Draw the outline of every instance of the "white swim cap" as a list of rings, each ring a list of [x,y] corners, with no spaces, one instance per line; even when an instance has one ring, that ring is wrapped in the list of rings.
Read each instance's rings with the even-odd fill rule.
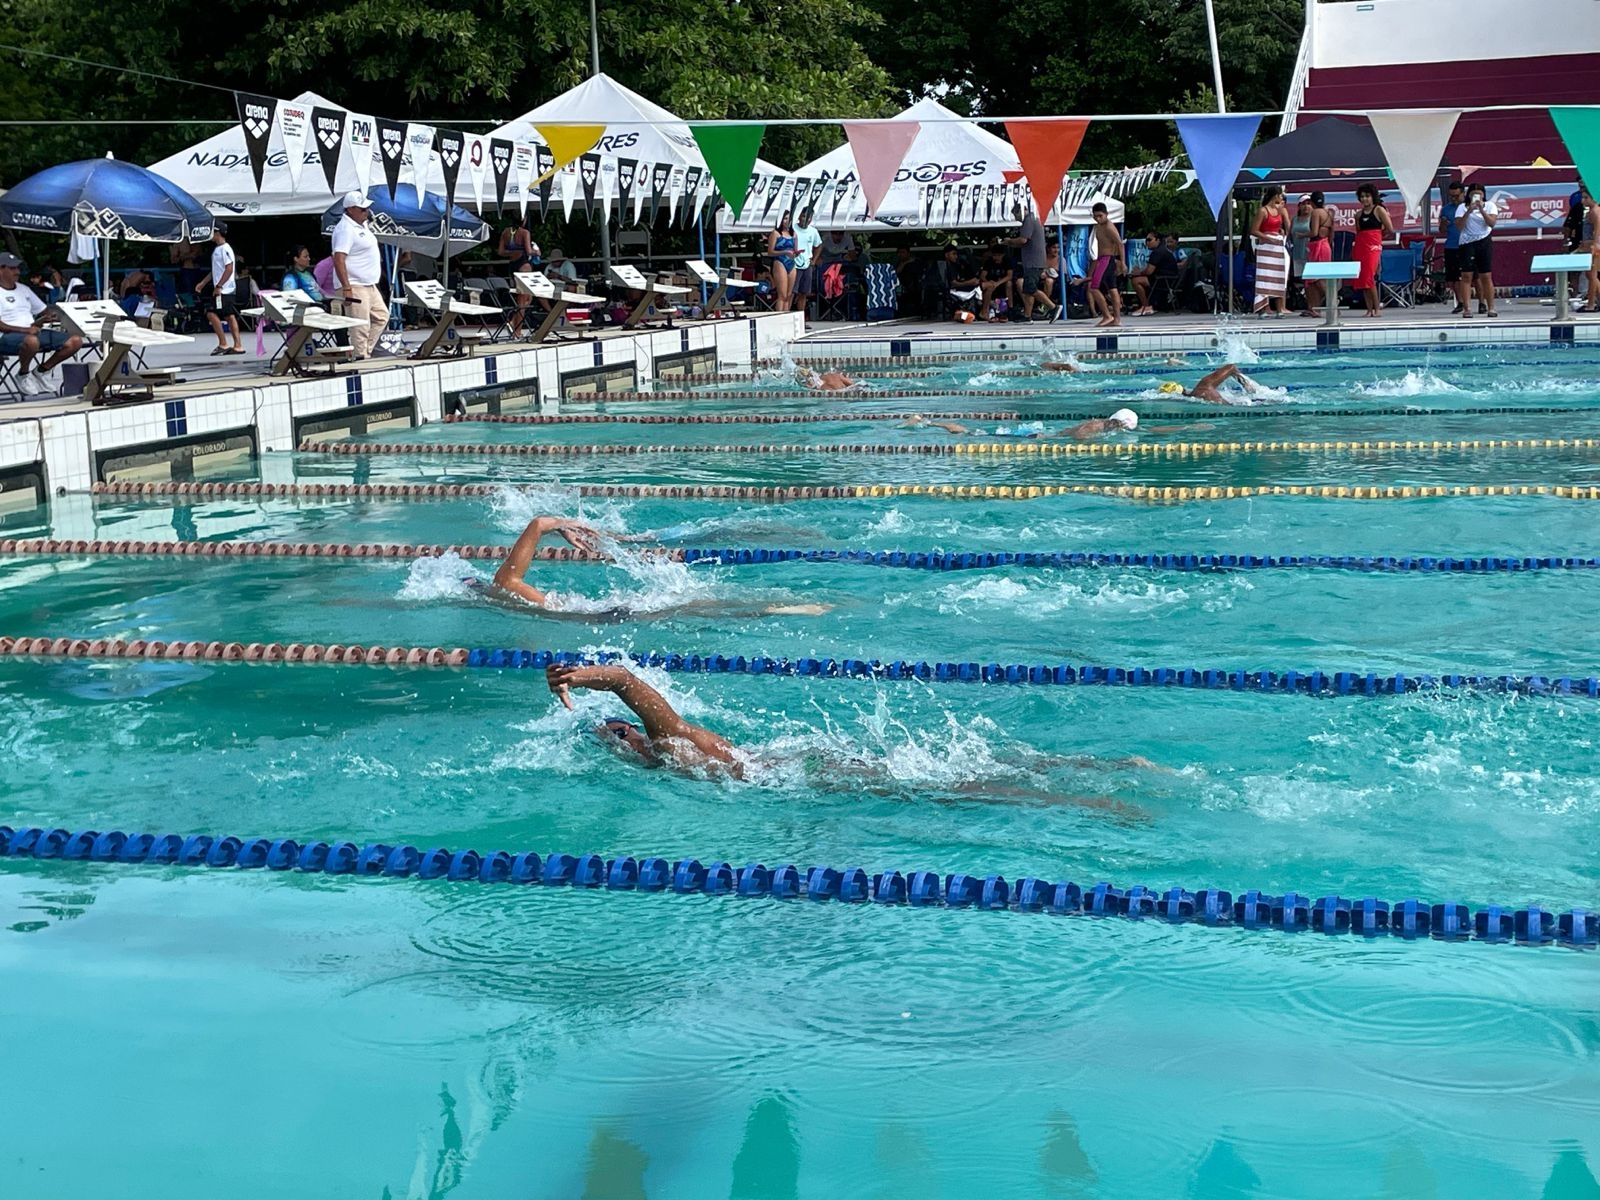
[[[1129,430],[1135,430],[1138,425],[1138,415],[1130,409],[1124,408],[1112,413],[1109,420],[1119,423]]]

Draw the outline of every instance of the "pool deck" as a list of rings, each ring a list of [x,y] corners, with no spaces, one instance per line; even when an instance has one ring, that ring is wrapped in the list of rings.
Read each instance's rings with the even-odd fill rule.
[[[1092,321],[968,324],[912,319],[868,323],[814,322],[794,348],[795,357],[813,361],[868,362],[969,355],[980,358],[1039,352],[1047,342],[1059,353],[1149,353],[1211,350],[1229,338],[1240,338],[1256,350],[1345,349],[1403,346],[1495,344],[1600,343],[1600,316],[1575,316],[1572,321],[1554,325],[1552,300],[1500,299],[1497,317],[1452,318],[1442,304],[1387,310],[1375,321],[1354,310],[1343,310],[1337,328],[1297,314],[1282,318],[1178,314],[1126,318],[1118,328],[1099,327]]]

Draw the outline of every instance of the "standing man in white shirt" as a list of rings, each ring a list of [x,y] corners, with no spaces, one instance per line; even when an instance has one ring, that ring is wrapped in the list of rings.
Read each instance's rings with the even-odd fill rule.
[[[81,338],[42,328],[37,320],[47,311],[46,305],[32,289],[20,282],[23,261],[15,255],[0,252],[0,355],[16,356],[18,360],[18,389],[26,396],[43,396],[60,390],[60,381],[55,369],[81,347]],[[35,371],[29,371],[41,350],[52,352],[51,357]]]
[[[377,286],[382,274],[378,244],[375,236],[368,227],[372,202],[361,191],[350,191],[343,198],[344,214],[332,232],[332,246],[334,269],[340,291],[346,302],[346,315],[367,318],[367,326],[350,328],[350,342],[356,359],[368,359],[388,325],[389,315],[388,303]]]
[[[211,356],[232,355],[243,355],[245,351],[242,345],[236,304],[237,278],[235,255],[227,240],[227,224],[217,220],[213,226],[213,249],[211,261],[210,289],[211,295],[207,310],[208,320],[218,340],[218,344]],[[231,332],[232,344],[230,349],[227,336]]]
[[[796,230],[795,279],[791,310],[801,312],[804,318],[808,311],[810,297],[818,291],[817,282],[818,268],[815,263],[815,256],[822,243],[821,235],[813,225],[814,210],[808,206],[800,212]]]

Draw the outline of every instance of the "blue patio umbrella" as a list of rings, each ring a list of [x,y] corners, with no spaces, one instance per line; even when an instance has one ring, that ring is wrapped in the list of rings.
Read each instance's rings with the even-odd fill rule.
[[[67,236],[74,234],[94,239],[166,242],[200,242],[212,237],[213,217],[200,202],[168,180],[139,165],[106,157],[53,166],[25,179],[0,195],[0,227]]]
[[[438,255],[446,230],[444,197],[431,193],[418,194],[414,187],[401,185],[392,200],[384,188],[371,189],[368,194],[372,204],[368,225],[379,241],[418,253]],[[462,252],[487,240],[492,230],[485,222],[459,205],[450,209],[446,257]],[[343,214],[342,200],[334,203],[322,215],[323,234],[330,234]]]

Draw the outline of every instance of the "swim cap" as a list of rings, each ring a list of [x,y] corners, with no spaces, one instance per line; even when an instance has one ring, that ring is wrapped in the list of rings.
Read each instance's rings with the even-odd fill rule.
[[[1138,415],[1130,409],[1124,408],[1112,413],[1109,420],[1122,424],[1125,429],[1132,430],[1136,429],[1138,425]]]
[[[1162,394],[1172,394],[1181,393],[1184,389],[1180,383],[1168,381],[1160,384],[1157,390]]]

